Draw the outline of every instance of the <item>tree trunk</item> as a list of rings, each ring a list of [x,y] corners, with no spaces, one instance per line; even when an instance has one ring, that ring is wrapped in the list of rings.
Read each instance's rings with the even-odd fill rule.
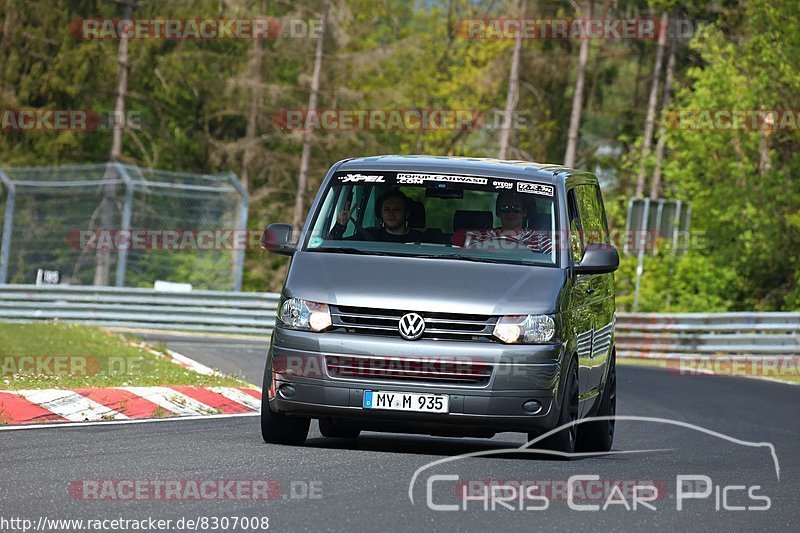
[[[650,192],[650,199],[655,200],[659,198],[661,186],[661,170],[665,148],[666,128],[666,117],[662,117],[659,123],[655,153],[655,165],[651,181]],[[677,39],[672,39],[670,45],[670,50],[667,63],[665,79],[662,102],[662,113],[666,113],[670,104],[672,87],[676,62]]]
[[[668,30],[668,17],[667,13],[663,13],[660,22],[658,44],[648,105],[640,159],[638,168],[635,195],[637,197],[642,197],[644,193],[645,185],[646,159],[651,150],[657,100],[657,96],[660,79],[660,71],[661,71]]]
[[[769,146],[768,139],[772,132],[774,125],[774,119],[771,113],[765,116],[763,128],[758,132],[760,133],[759,140],[759,175],[764,177],[771,168],[772,164],[771,157],[769,151]]]
[[[499,142],[498,159],[505,159],[508,149],[512,124],[512,115],[515,109],[519,94],[519,67],[522,43],[522,31],[519,31],[514,46],[509,76],[507,95],[503,118],[503,123],[500,133]],[[523,18],[527,9],[527,0],[521,0],[519,8],[519,17]]]
[[[13,35],[13,30],[18,21],[17,20],[16,12],[14,10],[16,6],[7,5],[5,9],[6,10],[2,31],[2,38],[0,38],[0,58],[5,59],[9,48],[10,48]]]
[[[305,211],[305,196],[308,180],[308,171],[313,133],[312,129],[303,129],[303,144],[297,188],[297,192],[292,225],[296,236],[300,231]],[[310,117],[316,113],[323,53],[324,40],[326,32],[329,7],[329,0],[324,0],[322,13],[320,34],[317,42],[311,84],[311,91],[307,112]]]
[[[263,47],[261,39],[253,39],[249,64],[248,84],[250,88],[250,104],[245,135],[241,177],[241,183],[245,190],[249,192],[251,187],[251,163],[253,156],[253,151],[256,140],[257,119],[261,108],[261,72],[263,60]],[[267,12],[262,1],[262,10],[259,17]]]
[[[128,49],[129,40],[126,32],[121,32],[118,50],[118,76],[116,86],[116,98],[113,118],[111,147],[109,155],[109,163],[117,163],[121,160],[123,134],[126,122],[125,111],[129,72]],[[116,203],[116,185],[107,183],[102,186],[102,198],[100,208],[100,222],[99,226],[101,230],[110,230],[114,223],[114,211]],[[96,266],[93,284],[97,286],[104,286],[109,284],[111,261],[111,251],[98,249],[96,255]],[[123,19],[128,21],[131,17],[133,6],[133,0],[129,0],[124,3]],[[118,179],[116,168],[110,165],[103,179]]]
[[[564,164],[565,167],[575,167],[576,159],[583,102],[583,94],[584,90],[586,65],[587,65],[589,52],[589,40],[587,35],[582,41],[579,53],[578,66],[573,95],[572,106]],[[589,19],[592,15],[592,1],[587,1],[584,7],[584,12]]]

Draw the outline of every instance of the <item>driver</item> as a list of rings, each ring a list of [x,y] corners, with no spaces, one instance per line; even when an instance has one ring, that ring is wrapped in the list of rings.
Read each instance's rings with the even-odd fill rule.
[[[419,242],[423,236],[422,232],[408,228],[408,208],[410,200],[405,194],[398,189],[392,189],[378,198],[376,210],[379,214],[380,226],[376,228],[369,228],[364,231],[368,236],[376,236],[370,239],[365,239],[361,231],[343,240],[373,240],[388,242]],[[351,218],[351,204],[349,201],[347,206],[337,216],[337,222],[333,227],[328,235],[328,239],[342,240],[348,222]]]

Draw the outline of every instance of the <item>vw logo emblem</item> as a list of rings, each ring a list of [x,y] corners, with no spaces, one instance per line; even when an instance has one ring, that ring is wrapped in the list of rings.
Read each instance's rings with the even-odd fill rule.
[[[425,323],[423,318],[419,314],[413,313],[407,313],[401,317],[398,327],[400,335],[407,340],[415,340],[421,337],[425,329]]]

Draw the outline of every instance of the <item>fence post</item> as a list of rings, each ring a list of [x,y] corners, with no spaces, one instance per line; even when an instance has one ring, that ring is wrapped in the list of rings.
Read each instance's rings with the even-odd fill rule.
[[[643,198],[644,203],[642,220],[644,221],[643,229],[640,235],[638,253],[638,260],[636,272],[635,289],[634,295],[633,310],[634,313],[638,312],[638,307],[641,279],[643,272],[643,266],[647,233],[646,229],[648,225],[650,202],[649,198]]]
[[[4,217],[2,237],[2,243],[0,246],[0,284],[7,284],[8,276],[9,262],[15,204],[16,189],[14,184],[8,177],[2,169],[0,169],[0,181],[6,188],[8,192]]]
[[[691,203],[687,207],[686,222],[683,228],[684,235],[687,240],[686,247],[686,251],[689,252],[689,247],[693,245],[691,236],[690,231],[691,226],[692,208]],[[704,244],[705,246],[705,239]]]
[[[243,247],[234,251],[235,255],[234,260],[234,278],[232,286],[232,291],[241,291],[243,274],[245,250],[250,243],[246,233],[247,228],[249,205],[249,194],[242,185],[236,174],[231,172],[227,176],[240,195],[240,200],[238,210],[237,231],[241,232],[245,234],[244,243]],[[235,238],[234,242],[243,242]]]
[[[675,216],[673,224],[672,245],[672,256],[677,255],[678,241],[681,223],[680,222],[682,214],[682,209],[683,203],[680,199],[676,203],[676,209]]]
[[[124,236],[130,229],[131,215],[133,196],[133,183],[124,166],[115,161],[114,166],[123,181],[125,188],[124,202],[121,217],[121,231]],[[124,239],[128,244],[125,246],[120,246],[118,252],[118,259],[115,280],[116,287],[124,287],[127,266],[128,248],[130,245],[130,239]]]
[[[627,255],[630,251],[630,246],[629,241],[630,237],[630,233],[632,225],[632,218],[633,212],[634,199],[635,198],[631,197],[628,202],[628,206],[626,220],[625,234],[623,242],[623,252]]]

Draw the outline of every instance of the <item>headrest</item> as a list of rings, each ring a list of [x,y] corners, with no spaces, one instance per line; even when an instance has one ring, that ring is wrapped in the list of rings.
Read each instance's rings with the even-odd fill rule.
[[[531,222],[530,227],[536,230],[544,230],[548,231],[551,230],[551,218],[550,214],[546,213],[542,213],[540,214],[536,214]]]
[[[456,232],[462,229],[490,229],[493,225],[494,217],[490,211],[462,210],[458,210],[454,212],[453,225],[453,230]]]
[[[407,222],[409,228],[426,228],[426,213],[424,203],[410,199],[409,198],[407,205]]]

